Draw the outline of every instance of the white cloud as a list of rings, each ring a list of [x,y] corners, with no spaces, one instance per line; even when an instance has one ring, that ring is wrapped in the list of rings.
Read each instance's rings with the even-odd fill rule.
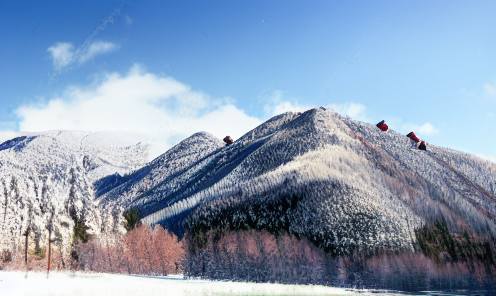
[[[489,112],[488,111],[486,115],[488,115],[486,116],[492,119],[496,118],[496,115],[493,113]]]
[[[413,131],[420,136],[430,138],[434,135],[438,134],[439,130],[431,123],[427,122],[422,125],[404,123],[402,119],[399,118],[387,117],[386,122],[390,128],[398,131],[402,133],[406,133]],[[325,106],[344,116],[348,116],[355,120],[357,120],[368,123],[375,123],[366,114],[367,107],[364,105],[359,103],[349,102],[351,103],[337,104],[330,104]],[[276,115],[288,111],[305,111],[316,106],[299,106],[298,102],[292,103],[289,101],[282,101],[283,93],[280,91],[274,91],[272,95],[269,99],[274,105],[265,105],[264,109],[266,112],[271,112],[271,115]]]
[[[267,115],[273,116],[278,115],[282,113],[290,111],[297,112],[301,112],[309,110],[309,109],[319,107],[315,105],[300,105],[297,99],[293,98],[287,99],[283,99],[284,93],[280,90],[274,90],[270,95],[265,97],[264,100],[268,103],[264,106],[264,110]],[[356,120],[359,120],[365,122],[372,122],[365,114],[366,106],[362,104],[352,102],[350,103],[338,104],[334,104],[326,105],[325,108],[330,108],[336,112],[344,116],[348,116]]]
[[[8,140],[10,140],[19,136],[21,135],[17,132],[9,130],[4,130],[6,131],[0,131],[0,144]]]
[[[332,104],[325,106],[332,109],[342,115],[351,117],[351,118],[365,122],[369,122],[370,124],[371,120],[365,115],[366,106],[362,105],[363,104],[356,103],[350,102],[352,103],[338,104]]]
[[[484,95],[488,97],[495,98],[496,98],[496,83],[491,84],[489,83],[484,85]]]
[[[51,53],[53,61],[53,65],[56,70],[60,70],[65,67],[72,63],[74,57],[73,48],[74,48],[72,44],[71,43],[63,42],[59,42],[54,45],[48,48],[47,50]]]
[[[412,131],[420,137],[430,137],[435,135],[439,133],[439,129],[435,128],[431,123],[427,122],[422,125],[412,124],[407,123],[405,124],[401,123],[401,119],[398,124],[395,126],[398,126],[400,132],[405,133]]]
[[[16,122],[14,121],[0,121],[0,130],[8,130],[15,129],[16,127]]]
[[[492,162],[495,163],[496,163],[496,155],[489,155],[481,153],[476,153],[474,154],[481,158]]]
[[[110,42],[96,41],[98,42],[93,42],[85,52],[83,52],[79,58],[79,63],[82,64],[91,59],[97,55],[99,55],[113,51],[118,48],[116,45]]]
[[[266,103],[264,106],[264,110],[267,116],[273,116],[281,114],[289,111],[294,112],[303,112],[312,108],[314,108],[317,106],[309,105],[300,105],[297,99],[294,98],[284,99],[283,100],[284,92],[280,90],[275,90],[267,96],[263,97],[263,99]]]
[[[14,138],[19,136],[19,133],[15,132],[16,126],[16,122],[12,121],[0,121],[0,144],[6,141]]]
[[[56,72],[53,76],[60,74],[61,71],[72,63],[77,61],[81,64],[89,60],[95,56],[104,53],[117,49],[119,47],[108,42],[93,41],[101,32],[105,31],[108,25],[114,23],[116,16],[120,14],[120,9],[118,8],[113,10],[110,14],[105,17],[95,29],[86,39],[80,47],[73,51],[73,44],[65,42],[60,42],[49,48],[48,51],[51,52]]]
[[[95,132],[100,131],[123,131],[142,135],[144,141],[152,141],[152,147],[151,156],[155,157],[164,152],[174,144],[196,132],[203,131],[209,132],[220,138],[229,135],[235,139],[262,123],[259,119],[247,115],[241,110],[223,100],[214,100],[204,93],[192,90],[190,86],[184,84],[170,77],[160,77],[153,74],[144,72],[139,66],[134,65],[126,76],[122,76],[116,73],[108,74],[103,81],[90,88],[78,86],[68,87],[62,96],[50,99],[47,103],[41,106],[22,106],[15,111],[21,119],[19,126],[21,131],[27,131],[31,132],[53,130],[82,130]]]
[[[419,134],[428,135],[433,135],[438,133],[439,131],[438,129],[434,128],[434,126],[430,123],[428,122],[418,128]]]
[[[273,115],[276,115],[284,113],[289,111],[296,112],[303,112],[309,109],[314,108],[314,106],[300,106],[297,100],[293,103],[292,103],[288,101],[284,101],[279,103],[272,108],[273,112]]]
[[[52,46],[47,49],[51,54],[55,70],[59,72],[68,66],[77,61],[80,65],[94,58],[95,56],[111,52],[119,48],[120,47],[114,44],[114,43],[102,41],[95,41],[86,46],[81,47],[74,52],[74,47],[71,43],[65,42],[59,42]]]
[[[125,17],[126,24],[130,25],[131,23],[132,25],[133,21],[127,14]]]

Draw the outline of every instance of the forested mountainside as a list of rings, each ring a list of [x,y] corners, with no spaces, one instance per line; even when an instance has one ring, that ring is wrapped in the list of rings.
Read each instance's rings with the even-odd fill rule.
[[[424,151],[409,149],[409,138],[392,130],[383,132],[374,126],[343,117],[331,110],[320,108],[301,113],[285,113],[273,118],[246,134],[231,145],[224,146],[209,134],[199,133],[186,140],[143,169],[130,176],[115,188],[107,191],[98,197],[101,209],[108,212],[112,209],[137,209],[145,222],[152,225],[159,223],[181,235],[185,230],[196,233],[218,228],[233,230],[254,229],[273,232],[284,231],[306,237],[316,245],[333,255],[346,255],[357,251],[370,252],[413,250],[416,240],[415,231],[426,225],[445,220],[450,230],[457,233],[468,232],[477,236],[496,235],[496,165],[470,155],[431,145]],[[147,174],[154,175],[160,171],[160,177],[142,176]]]
[[[127,147],[117,144],[109,134],[80,132],[49,132],[15,138],[0,145],[0,250],[11,250],[16,253],[23,249],[23,234],[29,230],[29,241],[44,246],[50,230],[62,257],[73,251],[73,259],[83,266],[85,240],[126,232],[124,213],[136,213],[145,224],[154,226],[159,224],[186,239],[187,259],[184,268],[186,275],[243,279],[253,277],[252,269],[258,271],[257,280],[291,282],[297,278],[284,270],[301,267],[293,262],[305,262],[306,282],[332,283],[338,274],[348,283],[365,278],[365,273],[377,274],[378,270],[393,272],[380,278],[383,283],[396,274],[394,264],[416,264],[419,273],[411,275],[404,271],[396,278],[422,276],[427,289],[432,278],[434,264],[455,263],[458,279],[484,273],[496,278],[496,164],[465,153],[431,145],[424,151],[411,149],[408,137],[391,130],[384,132],[373,125],[353,120],[323,107],[302,112],[288,112],[272,118],[229,145],[206,132],[199,132],[184,140],[151,162],[146,163],[147,146],[142,144]],[[275,254],[268,268],[265,254]],[[123,247],[113,246],[117,256],[125,251]],[[453,270],[442,274],[451,281]],[[368,277],[371,284],[380,279]],[[299,254],[293,261],[288,254]],[[99,246],[95,240],[90,246]]]
[[[168,186],[187,188],[190,180],[183,179],[174,179],[193,163],[197,162],[210,153],[224,146],[223,141],[206,132],[201,132],[195,134],[184,140],[172,148],[143,167],[130,174],[117,179],[112,176],[100,180],[95,183],[96,194],[95,195],[101,206],[104,222],[104,226],[110,230],[123,229],[124,220],[122,215],[126,209],[137,209],[132,205],[142,200],[159,200],[153,197],[163,195],[157,187],[173,179],[176,181]],[[140,212],[146,211],[140,208]]]
[[[0,145],[0,249],[18,251],[24,248],[24,235],[29,228],[30,241],[35,241],[37,248],[45,246],[48,234],[48,229],[52,229],[52,238],[63,252],[68,254],[73,240],[74,227],[84,227],[86,233],[98,235],[101,229],[101,221],[100,212],[94,200],[93,184],[106,176],[116,176],[128,174],[146,163],[148,147],[141,144],[128,147],[119,146],[110,134],[102,133],[52,131],[15,138]]]

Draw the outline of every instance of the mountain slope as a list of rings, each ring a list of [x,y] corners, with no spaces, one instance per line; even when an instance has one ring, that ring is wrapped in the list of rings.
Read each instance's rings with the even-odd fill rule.
[[[107,186],[101,184],[108,181],[103,179],[95,183],[96,190],[96,198],[100,205],[107,226],[112,225],[112,229],[122,226],[123,220],[121,214],[125,208],[138,208],[134,205],[140,200],[147,200],[148,197],[156,195],[156,190],[191,166],[224,145],[221,140],[206,132],[199,132],[184,140],[148,164],[136,171],[119,179]],[[105,187],[104,190],[98,190],[99,187]],[[120,214],[114,215],[115,209]],[[139,209],[146,212],[146,209]],[[113,209],[111,211],[104,209]],[[154,198],[149,201],[153,202]]]
[[[427,152],[409,149],[409,138],[392,131],[382,132],[373,125],[358,122],[322,108],[300,113],[289,112],[275,117],[245,135],[229,146],[212,145],[208,151],[181,168],[165,175],[147,191],[129,190],[121,186],[102,195],[100,206],[102,210],[119,207],[121,211],[130,208],[139,209],[145,222],[151,224],[160,223],[181,234],[185,231],[205,231],[217,227],[232,229],[265,229],[276,232],[282,230],[307,237],[316,244],[335,255],[348,254],[355,251],[412,250],[415,239],[415,230],[444,216],[453,231],[469,230],[477,234],[496,234],[495,220],[496,208],[496,165],[468,155],[430,145]],[[160,166],[166,168],[179,151],[169,151]],[[183,149],[190,150],[196,143],[184,144]],[[144,181],[137,181],[133,188],[144,186]]]
[[[134,146],[123,147],[117,144],[116,139],[108,133],[71,132],[63,131],[54,131],[23,136],[0,144],[0,249],[20,250],[24,247],[22,234],[30,227],[30,241],[35,240],[37,246],[45,241],[48,234],[47,228],[52,225],[53,235],[64,252],[68,252],[72,239],[75,220],[82,221],[88,228],[89,234],[99,234],[101,226],[100,212],[94,201],[93,183],[101,178],[110,174],[125,174],[145,164],[147,155],[147,146],[139,144]]]
[[[108,133],[66,132],[58,131],[27,135],[0,144],[0,249],[22,249],[22,234],[30,227],[32,237],[38,242],[46,239],[47,227],[51,224],[63,250],[68,253],[76,221],[85,221],[90,234],[124,231],[123,211],[137,209],[146,224],[161,224],[182,236],[183,232],[200,233],[213,229],[242,230],[246,229],[267,230],[273,233],[284,231],[307,238],[314,244],[334,255],[344,255],[356,252],[374,252],[413,250],[416,246],[416,230],[444,219],[450,232],[459,234],[467,232],[476,237],[496,236],[496,165],[467,154],[431,145],[424,151],[410,149],[408,138],[393,131],[382,132],[373,125],[358,122],[321,107],[301,113],[288,112],[274,117],[246,134],[228,147],[219,139],[205,132],[194,134],[146,165],[147,145],[122,146],[117,138]]]

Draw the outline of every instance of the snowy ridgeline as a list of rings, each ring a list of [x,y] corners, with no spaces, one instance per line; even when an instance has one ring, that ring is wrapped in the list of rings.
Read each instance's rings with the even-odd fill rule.
[[[74,220],[69,213],[72,207],[90,228],[89,233],[123,231],[123,212],[128,209],[138,209],[147,224],[162,224],[179,233],[197,227],[205,229],[228,224],[233,227],[275,230],[281,228],[292,233],[306,236],[316,244],[337,254],[345,254],[351,250],[385,250],[412,249],[416,229],[443,216],[452,231],[469,229],[478,234],[491,233],[496,236],[496,165],[467,154],[429,145],[428,151],[410,150],[408,138],[393,131],[383,132],[374,126],[343,117],[331,110],[313,109],[303,113],[284,113],[269,120],[228,146],[209,133],[201,132],[191,136],[146,165],[147,147],[141,144],[125,147],[109,134],[92,134],[85,132],[48,132],[19,138],[0,144],[0,249],[20,249],[23,234],[30,225],[34,240],[46,241],[48,223],[53,225],[54,234],[67,249],[71,242]]]
[[[74,222],[69,213],[72,208],[80,219],[84,219],[86,225],[90,227],[89,233],[98,234],[101,228],[100,213],[94,201],[93,183],[110,174],[125,174],[145,164],[147,153],[147,147],[143,145],[124,147],[117,145],[117,141],[105,133],[52,131],[50,132],[28,135],[5,142],[0,147],[0,249],[17,250],[24,248],[22,235],[30,228],[30,240],[44,248],[48,233],[48,225],[53,225],[52,237],[65,252],[69,252],[73,232]]]
[[[494,164],[469,155],[429,145],[429,152],[409,149],[409,138],[393,131],[383,132],[372,125],[354,121],[329,110],[313,109],[303,113],[286,113],[275,117],[243,136],[232,145],[224,146],[209,133],[198,133],[182,142],[159,158],[147,169],[148,175],[142,172],[99,197],[101,209],[107,217],[112,217],[110,209],[139,209],[148,224],[160,223],[179,232],[202,225],[211,228],[217,223],[228,223],[250,228],[269,229],[279,226],[288,228],[290,232],[305,235],[318,244],[339,254],[351,249],[366,250],[384,249],[388,250],[411,249],[415,238],[414,231],[427,222],[445,217],[454,232],[466,226],[479,234],[496,233],[494,218],[496,214],[495,192],[496,184],[496,168]]]
[[[123,229],[122,225],[123,221],[121,214],[126,207],[125,206],[140,196],[149,194],[154,187],[162,182],[166,179],[174,177],[191,164],[199,161],[206,155],[224,145],[222,141],[207,133],[197,133],[178,144],[162,155],[158,157],[145,166],[131,174],[125,176],[117,182],[117,186],[111,187],[105,191],[95,195],[100,204],[102,209],[102,218],[105,222],[103,227],[107,230]],[[119,213],[117,216],[115,212]]]

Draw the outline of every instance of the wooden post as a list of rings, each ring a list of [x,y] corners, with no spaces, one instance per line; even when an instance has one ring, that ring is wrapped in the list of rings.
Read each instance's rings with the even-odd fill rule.
[[[51,242],[52,242],[51,238],[51,234],[52,228],[50,223],[49,229],[48,246],[48,256],[47,273],[47,279],[48,277],[50,268],[51,258]]]
[[[30,229],[30,227],[28,226],[25,233],[23,234],[25,237],[25,258],[26,272],[28,267],[27,265],[27,261],[28,245],[28,237]]]
[[[47,279],[48,279],[50,267],[51,259],[51,245],[52,241],[51,237],[53,222],[54,214],[55,210],[53,206],[52,205],[51,216],[48,225],[48,229],[49,233],[48,238],[48,255],[47,274]]]

